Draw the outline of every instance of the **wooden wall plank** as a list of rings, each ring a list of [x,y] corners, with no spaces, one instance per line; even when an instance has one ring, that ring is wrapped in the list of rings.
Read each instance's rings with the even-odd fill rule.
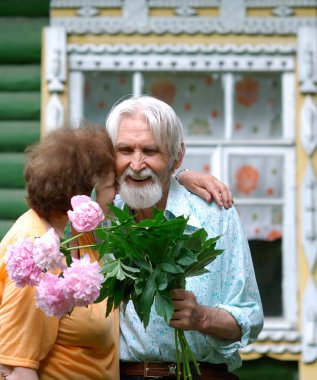
[[[40,120],[30,121],[20,120],[22,121],[0,121],[0,151],[5,152],[23,152],[26,147],[39,141],[40,137]]]
[[[0,92],[0,119],[5,120],[31,120],[40,119],[40,92]]]
[[[40,91],[41,74],[39,65],[0,65],[0,91],[20,91],[18,92],[27,91]]]
[[[3,188],[23,188],[24,186],[23,169],[24,171],[24,153],[0,153],[0,191],[2,187]]]

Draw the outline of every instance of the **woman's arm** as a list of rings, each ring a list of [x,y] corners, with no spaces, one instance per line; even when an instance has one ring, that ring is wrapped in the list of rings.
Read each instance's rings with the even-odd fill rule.
[[[39,380],[37,373],[34,369],[27,368],[23,367],[14,367],[1,364],[0,365],[0,376],[1,374],[3,380]]]
[[[232,194],[229,188],[215,177],[211,175],[203,174],[196,171],[190,170],[184,170],[175,175],[178,181],[190,191],[196,194],[208,202],[211,202],[213,198],[219,206],[224,206],[226,209],[231,207],[233,203],[233,199]]]

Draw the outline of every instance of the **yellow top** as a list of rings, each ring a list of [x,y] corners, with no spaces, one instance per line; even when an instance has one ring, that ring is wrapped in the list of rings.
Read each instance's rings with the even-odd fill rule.
[[[70,316],[66,316],[60,320],[54,317],[47,317],[35,304],[35,291],[34,287],[17,288],[9,278],[3,261],[8,245],[14,243],[18,238],[32,236],[41,236],[47,231],[47,227],[33,210],[29,210],[19,218],[0,244],[0,362],[5,365],[27,367],[37,370],[39,378],[43,380],[63,379],[72,380],[119,380],[119,356],[118,352],[119,332],[119,325],[118,312],[114,311],[105,319],[106,301],[86,307],[75,307]],[[86,234],[80,241],[81,245],[92,243],[92,235]],[[96,253],[91,250],[85,249],[92,261],[96,259]]]

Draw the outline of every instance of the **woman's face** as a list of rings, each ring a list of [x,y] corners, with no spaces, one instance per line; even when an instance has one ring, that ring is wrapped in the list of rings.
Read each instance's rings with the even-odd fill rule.
[[[104,177],[99,179],[97,185],[96,184],[97,201],[100,206],[105,214],[107,214],[108,210],[107,205],[112,202],[116,193],[116,181],[114,172],[109,172],[109,174],[108,175]]]

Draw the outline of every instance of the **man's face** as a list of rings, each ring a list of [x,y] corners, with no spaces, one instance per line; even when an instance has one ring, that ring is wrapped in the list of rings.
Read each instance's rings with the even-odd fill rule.
[[[168,150],[162,151],[156,141],[151,130],[144,117],[140,114],[130,116],[126,116],[122,120],[119,127],[117,141],[115,146],[116,154],[116,170],[120,185],[119,192],[126,203],[131,207],[136,209],[153,207],[160,201],[166,201],[169,187],[171,173],[168,168],[169,156]]]

